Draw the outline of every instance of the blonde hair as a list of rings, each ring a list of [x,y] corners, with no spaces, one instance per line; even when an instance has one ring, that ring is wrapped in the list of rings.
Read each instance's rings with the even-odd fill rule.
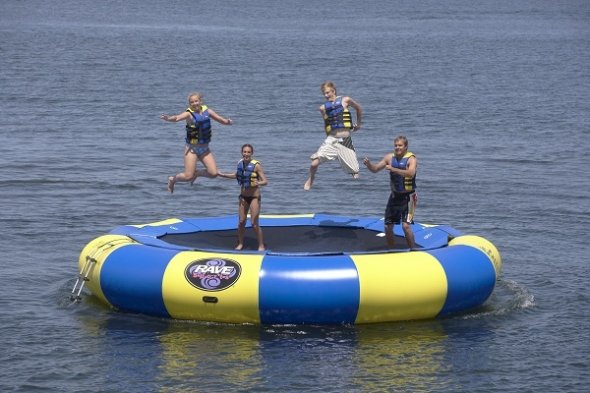
[[[323,94],[325,88],[330,88],[334,90],[334,93],[336,93],[336,88],[335,84],[331,81],[325,81],[321,86],[320,88]]]
[[[201,101],[202,101],[203,95],[199,92],[192,92],[188,95],[187,100],[188,101],[190,102],[191,97],[197,96],[196,97]]]

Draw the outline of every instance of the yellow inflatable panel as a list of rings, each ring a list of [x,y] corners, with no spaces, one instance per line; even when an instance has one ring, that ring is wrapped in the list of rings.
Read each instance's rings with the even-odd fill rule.
[[[351,256],[358,270],[360,289],[360,301],[356,324],[429,318],[438,314],[445,302],[447,291],[447,283],[445,273],[438,260],[431,255],[423,252],[365,255],[355,255]]]
[[[178,253],[170,262],[164,274],[162,285],[162,293],[165,305],[172,318],[202,320],[218,322],[249,323],[260,324],[258,301],[259,271],[264,256],[259,254],[244,254],[239,256],[239,264],[236,260],[236,254],[225,254],[189,251]],[[192,284],[186,277],[187,269],[197,261],[229,260],[240,265],[239,279],[228,287],[220,290],[210,291],[204,290]]]

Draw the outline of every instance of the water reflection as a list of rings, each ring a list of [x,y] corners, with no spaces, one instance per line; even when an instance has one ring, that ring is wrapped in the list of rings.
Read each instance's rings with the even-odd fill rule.
[[[263,363],[259,349],[258,327],[249,326],[233,326],[214,324],[188,323],[171,323],[166,331],[159,335],[159,340],[162,351],[162,363],[159,368],[160,374],[158,379],[165,385],[171,385],[173,389],[164,388],[160,391],[189,392],[194,392],[196,387],[201,391],[219,391],[252,390],[258,385],[260,377],[263,373]]]
[[[442,391],[451,389],[450,382],[447,376],[453,366],[447,363],[445,346],[448,338],[442,323],[437,321],[424,322],[362,326],[358,328],[358,344],[355,349],[355,355],[354,360],[358,373],[355,377],[355,385],[364,387],[369,391]]]
[[[108,310],[88,296],[76,312],[83,327],[82,338],[93,346],[104,378],[111,385],[119,383],[121,387],[141,374],[141,387],[150,391],[181,392],[208,391],[318,391],[332,385],[334,391],[457,391],[495,383],[485,379],[489,374],[484,373],[475,381],[463,372],[467,369],[488,369],[495,358],[493,341],[502,339],[501,327],[530,301],[530,293],[512,282],[503,282],[487,304],[474,311],[446,319],[356,326],[317,326],[285,325],[269,326],[235,325],[159,319]]]
[[[235,390],[278,391],[297,390],[314,391],[320,386],[332,386],[339,391],[426,390],[433,387],[449,388],[449,380],[444,376],[452,367],[445,356],[447,335],[442,323],[437,321],[357,326],[251,326],[172,321],[105,311],[98,319],[82,318],[87,334],[100,340],[101,362],[105,367],[105,379],[127,381],[135,379],[140,366],[145,386],[154,391],[169,392],[220,391]]]

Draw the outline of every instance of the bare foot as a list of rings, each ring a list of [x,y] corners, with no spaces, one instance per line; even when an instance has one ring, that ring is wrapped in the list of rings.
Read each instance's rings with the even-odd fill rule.
[[[234,249],[234,250],[241,251],[243,248],[243,244],[238,244]]]
[[[258,251],[265,251],[266,250],[265,246],[259,246],[258,249]]]
[[[168,180],[167,188],[170,193],[173,193],[174,191],[175,180],[175,176],[170,176],[169,175]]]
[[[313,184],[313,180],[311,178],[307,178],[309,179],[305,182],[304,186],[304,190],[308,191],[309,190],[310,190]]]
[[[356,173],[352,174],[353,179],[359,179],[360,176],[359,173]]]

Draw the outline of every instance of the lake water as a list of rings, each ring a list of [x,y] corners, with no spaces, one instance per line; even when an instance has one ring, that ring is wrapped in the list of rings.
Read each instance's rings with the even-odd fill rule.
[[[362,392],[385,391],[430,392],[583,392],[590,381],[589,266],[587,229],[590,225],[590,3],[583,0],[539,1],[333,1],[315,2],[227,1],[209,2],[4,0],[0,6],[0,221],[2,225],[0,286],[0,390],[22,392],[186,392],[249,391]],[[211,147],[222,170],[233,170],[243,143],[252,143],[271,183],[264,189],[262,213],[325,213],[367,216],[382,215],[388,195],[388,177],[361,168],[361,179],[353,182],[334,162],[321,165],[314,189],[303,192],[310,156],[324,139],[318,108],[323,100],[319,87],[326,78],[335,81],[339,94],[353,96],[364,108],[364,125],[353,138],[359,156],[377,160],[391,150],[394,136],[405,133],[418,160],[419,222],[448,224],[466,233],[482,235],[499,247],[505,265],[492,297],[478,310],[440,320],[357,326],[240,326],[163,320],[109,310],[86,293],[81,303],[71,304],[69,295],[77,274],[77,258],[85,243],[121,224],[153,222],[171,217],[215,216],[236,213],[238,186],[222,179],[199,179],[193,187],[179,183],[173,196],[166,192],[166,177],[181,170],[184,126],[160,121],[159,114],[183,112],[189,91],[202,91],[207,105],[236,122],[231,128],[214,123]]]

